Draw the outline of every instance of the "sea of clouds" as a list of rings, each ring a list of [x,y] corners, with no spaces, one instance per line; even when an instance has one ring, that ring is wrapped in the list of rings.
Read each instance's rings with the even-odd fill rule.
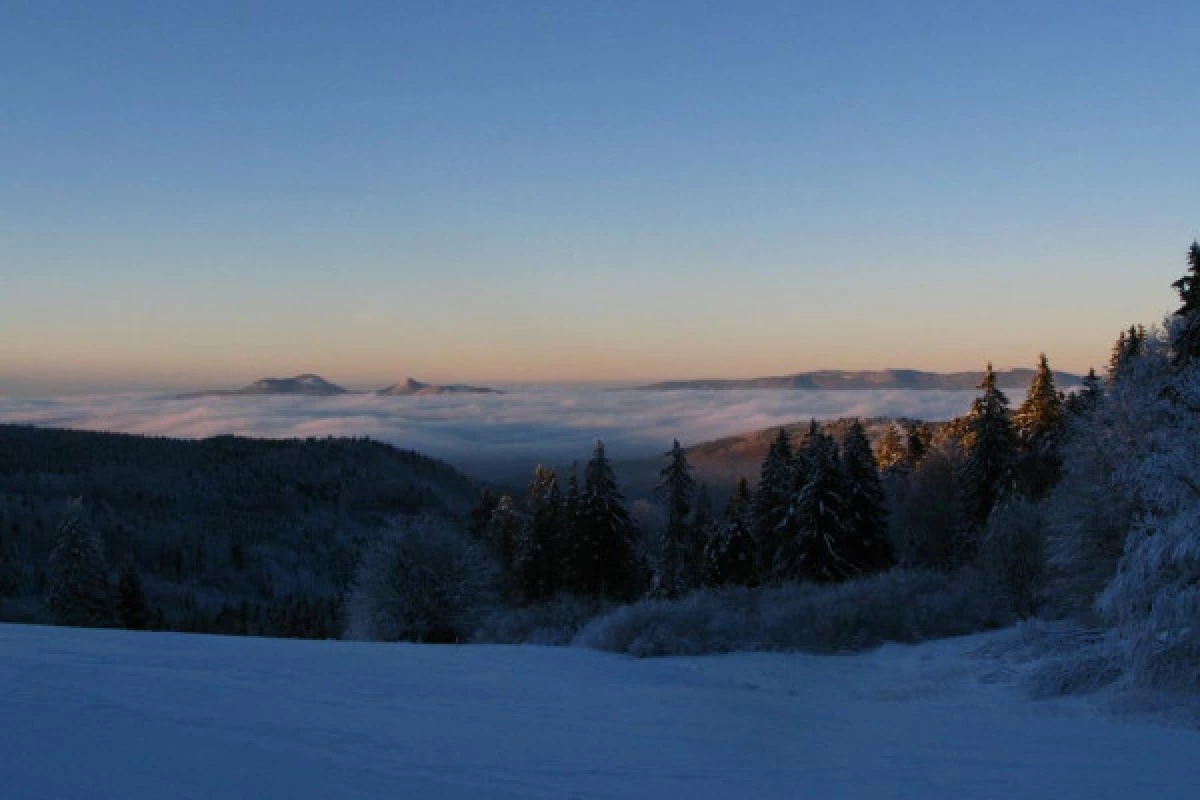
[[[145,393],[37,399],[0,397],[0,422],[193,438],[230,434],[265,437],[368,436],[443,459],[483,477],[502,469],[541,462],[559,465],[587,457],[596,439],[602,439],[615,459],[638,458],[664,451],[675,437],[686,445],[810,418],[897,416],[942,420],[966,412],[975,392],[891,390],[853,391],[782,390],[636,391],[589,388],[523,387],[494,395],[449,395],[414,397],[383,397],[369,394],[328,397],[167,397]]]

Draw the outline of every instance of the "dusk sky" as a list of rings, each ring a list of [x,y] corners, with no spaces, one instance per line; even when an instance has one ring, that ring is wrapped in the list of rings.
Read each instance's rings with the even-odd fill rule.
[[[1032,366],[1040,350],[1061,370],[1101,366],[1120,327],[1157,321],[1176,305],[1169,283],[1185,269],[1185,249],[1200,231],[1200,3],[859,3],[109,3],[3,2],[0,19],[0,394],[239,384],[262,376],[314,372],[349,386],[381,386],[409,375],[432,381],[602,381],[753,376],[822,368],[975,369],[986,363]]]

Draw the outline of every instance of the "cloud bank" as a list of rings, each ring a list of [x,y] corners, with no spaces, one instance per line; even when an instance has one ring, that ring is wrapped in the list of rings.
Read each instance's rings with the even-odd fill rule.
[[[183,399],[142,394],[127,394],[45,399],[0,398],[0,422],[192,438],[229,434],[263,437],[368,436],[443,459],[484,477],[504,465],[544,463],[559,464],[586,458],[596,438],[603,439],[614,458],[636,458],[664,451],[675,437],[686,445],[804,419],[883,415],[945,420],[968,409],[974,393],[953,391],[825,391],[781,390],[648,392],[593,389],[523,388],[498,395],[406,397],[359,395],[335,397],[207,397]]]

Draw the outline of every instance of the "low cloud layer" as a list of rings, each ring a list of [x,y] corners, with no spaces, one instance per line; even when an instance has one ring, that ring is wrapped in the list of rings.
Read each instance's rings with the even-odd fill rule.
[[[538,388],[484,396],[383,397],[360,395],[325,398],[293,397],[210,397],[183,399],[134,394],[47,399],[0,398],[0,422],[195,438],[226,434],[267,437],[368,436],[447,460],[470,472],[485,474],[501,465],[538,462],[563,463],[586,457],[596,438],[603,439],[615,458],[635,458],[663,451],[676,436],[686,445],[808,418],[891,415],[940,420],[965,412],[974,393],[951,391],[702,391],[657,392]]]

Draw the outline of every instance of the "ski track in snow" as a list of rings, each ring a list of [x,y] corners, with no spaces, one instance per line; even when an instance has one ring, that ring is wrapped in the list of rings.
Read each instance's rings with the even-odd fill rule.
[[[645,660],[570,648],[385,645],[78,630],[0,625],[0,795],[15,800],[126,800],[390,798],[832,798],[1011,799],[1195,798],[1200,781],[1200,733],[1108,718],[1081,701],[1032,702],[1024,698],[1000,663],[972,656],[988,635],[913,646],[888,646],[864,656],[757,654]]]

